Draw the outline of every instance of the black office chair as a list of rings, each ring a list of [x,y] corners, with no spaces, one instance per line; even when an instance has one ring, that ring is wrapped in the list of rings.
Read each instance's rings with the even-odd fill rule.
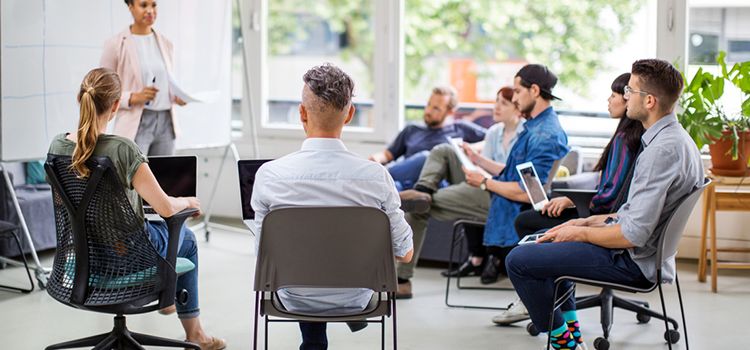
[[[680,338],[677,321],[667,316],[662,287],[662,265],[664,260],[674,260],[676,255],[679,242],[692,210],[706,187],[710,183],[710,179],[705,179],[703,186],[696,189],[691,193],[683,198],[670,216],[658,242],[656,254],[656,278],[658,282],[646,288],[637,287],[570,276],[563,276],[555,279],[555,288],[553,309],[550,314],[549,329],[552,327],[554,311],[567,299],[573,294],[577,283],[599,287],[603,289],[601,294],[587,297],[583,299],[576,298],[576,306],[578,310],[594,307],[601,307],[601,317],[603,336],[594,340],[594,349],[603,350],[609,349],[609,335],[613,320],[614,308],[620,308],[635,312],[639,323],[646,323],[653,317],[664,321],[666,330],[664,336],[670,349]],[[658,288],[661,300],[662,314],[648,308],[648,304],[619,297],[614,294],[615,290],[633,293],[648,293]],[[675,280],[685,336],[686,348],[689,349],[684,310],[678,276],[675,270]],[[573,287],[566,289],[558,299],[558,294],[561,284],[566,281],[574,282]],[[548,333],[548,350],[550,345],[550,338]],[[673,329],[668,328],[671,322]]]
[[[34,290],[34,286],[33,279],[30,272],[26,258],[23,252],[23,248],[20,240],[16,232],[18,227],[6,221],[0,221],[0,237],[9,237],[13,238],[17,246],[30,283],[30,288],[22,288],[13,286],[5,285],[0,285],[0,289],[5,289],[17,291],[24,293],[29,293]]]
[[[393,329],[393,349],[397,349],[396,296],[397,285],[389,218],[381,209],[368,207],[298,207],[272,210],[264,219],[260,239],[256,268],[254,289],[256,293],[253,349],[257,349],[258,337],[258,318],[265,317],[265,348],[268,348],[268,322],[338,322],[361,321],[381,324],[381,348],[385,350],[385,317],[391,317]],[[343,315],[327,315],[292,312],[286,309],[277,296],[277,290],[287,287],[330,288],[365,288],[375,291],[368,306],[360,312]],[[376,322],[370,318],[380,318]],[[271,315],[278,319],[269,319]]]
[[[201,349],[195,344],[131,332],[127,329],[124,315],[146,313],[173,305],[176,297],[176,279],[179,273],[187,272],[195,267],[187,259],[177,258],[177,251],[180,229],[186,219],[198,211],[194,209],[187,209],[166,219],[169,231],[168,251],[166,259],[159,255],[150,241],[142,220],[136,215],[129,202],[111,160],[105,157],[92,157],[86,164],[92,170],[90,176],[84,179],[78,178],[71,168],[71,158],[67,156],[48,155],[45,167],[49,182],[52,186],[57,232],[57,248],[52,271],[47,289],[50,296],[68,306],[90,311],[115,314],[113,331],[107,333],[48,346],[46,350],[86,347],[97,349],[143,349],[143,345]],[[180,300],[184,302],[187,296],[185,291],[180,291]]]

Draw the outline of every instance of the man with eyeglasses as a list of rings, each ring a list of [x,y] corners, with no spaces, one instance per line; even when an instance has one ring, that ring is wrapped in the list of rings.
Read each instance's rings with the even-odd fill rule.
[[[646,130],[641,139],[643,149],[636,162],[627,200],[615,214],[593,216],[586,218],[571,220],[548,231],[537,242],[546,244],[533,244],[516,247],[507,257],[506,264],[510,279],[538,330],[550,333],[554,349],[577,349],[582,341],[575,307],[574,295],[570,296],[554,314],[553,327],[549,329],[549,317],[553,303],[554,281],[562,275],[648,288],[656,282],[656,258],[657,244],[664,231],[667,219],[685,196],[703,184],[704,174],[699,150],[677,120],[673,110],[683,87],[683,80],[678,70],[666,61],[655,59],[637,60],[632,67],[632,74],[624,95],[627,102],[627,117],[641,122]],[[675,275],[675,265],[674,256],[662,258],[663,281],[671,282]],[[569,284],[562,286],[561,290],[568,290]]]

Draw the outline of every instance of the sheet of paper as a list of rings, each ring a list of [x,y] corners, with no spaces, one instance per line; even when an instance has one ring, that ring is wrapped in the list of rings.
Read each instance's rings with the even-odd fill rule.
[[[182,89],[171,75],[169,75],[169,85],[171,93],[176,96],[188,103],[213,103],[219,97],[220,93],[218,90],[204,91],[193,93],[189,93]]]
[[[450,138],[451,145],[454,151],[462,165],[467,169],[473,171],[479,171],[478,167],[474,164],[470,160],[463,150],[461,146],[464,141],[460,138]]]

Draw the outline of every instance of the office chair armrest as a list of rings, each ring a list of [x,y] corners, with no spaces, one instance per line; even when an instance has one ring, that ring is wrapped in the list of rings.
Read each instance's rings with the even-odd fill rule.
[[[166,260],[174,267],[176,263],[177,251],[179,243],[179,238],[181,229],[185,221],[191,216],[197,214],[200,210],[193,208],[187,208],[169,217],[163,217],[167,225],[169,234],[169,240],[167,248],[167,253]]]

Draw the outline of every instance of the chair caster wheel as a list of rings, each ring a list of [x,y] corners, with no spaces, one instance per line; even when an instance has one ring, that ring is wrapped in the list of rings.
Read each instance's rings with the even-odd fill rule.
[[[600,350],[608,350],[610,346],[610,344],[608,340],[604,338],[600,337],[595,339],[593,344],[595,349]]]
[[[649,322],[651,318],[651,315],[641,314],[640,313],[636,315],[636,317],[639,323],[644,324]]]
[[[541,333],[540,332],[533,323],[534,322],[531,322],[527,324],[526,329],[529,335],[533,336],[537,336]]]
[[[664,333],[664,337],[666,341],[672,344],[676,344],[680,339],[680,333],[676,330],[670,330],[672,329],[668,330]]]

